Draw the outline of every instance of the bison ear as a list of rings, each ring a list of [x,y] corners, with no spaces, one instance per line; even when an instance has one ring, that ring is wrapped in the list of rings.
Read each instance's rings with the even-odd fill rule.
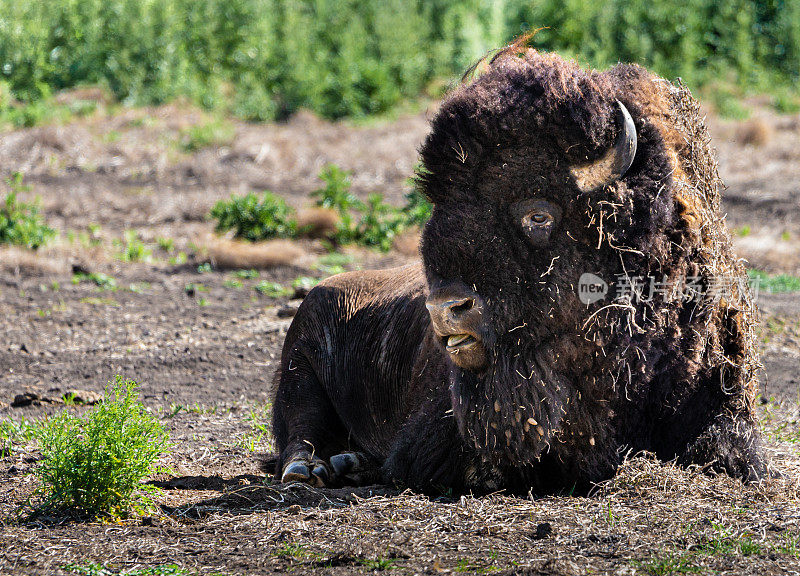
[[[616,120],[618,128],[617,138],[613,146],[600,158],[590,164],[571,168],[570,170],[579,189],[583,192],[594,190],[622,178],[632,164],[637,150],[637,137],[636,128],[632,118],[625,106],[617,100],[617,107]]]

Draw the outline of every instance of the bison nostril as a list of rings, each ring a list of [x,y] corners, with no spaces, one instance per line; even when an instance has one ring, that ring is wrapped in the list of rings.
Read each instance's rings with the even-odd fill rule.
[[[474,298],[467,298],[449,303],[449,310],[455,315],[459,315],[466,312],[470,310],[474,307],[475,303]]]

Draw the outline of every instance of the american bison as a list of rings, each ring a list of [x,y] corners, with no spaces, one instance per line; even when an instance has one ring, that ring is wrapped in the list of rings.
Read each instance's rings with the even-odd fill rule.
[[[325,280],[307,296],[288,331],[275,383],[274,432],[280,452],[277,471],[282,481],[303,481],[318,485],[389,481],[424,490],[544,492],[581,489],[611,476],[627,452],[646,450],[685,465],[698,464],[751,482],[769,476],[754,415],[758,362],[754,344],[754,308],[742,264],[735,258],[719,206],[720,182],[699,107],[685,88],[668,82],[635,65],[620,65],[601,73],[517,43],[498,53],[478,76],[462,83],[442,104],[422,149],[418,185],[433,205],[432,217],[423,230],[420,264],[387,270],[346,273]]]

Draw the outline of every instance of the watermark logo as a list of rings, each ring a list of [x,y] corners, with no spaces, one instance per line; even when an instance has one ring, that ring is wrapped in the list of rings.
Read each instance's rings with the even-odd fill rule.
[[[578,293],[580,301],[586,305],[588,305],[598,301],[604,299],[608,292],[608,285],[603,279],[596,275],[591,273],[585,273],[580,276],[578,284]]]
[[[754,300],[758,297],[759,287],[759,277],[752,278],[737,276],[716,276],[710,277],[692,276],[673,278],[650,276],[630,276],[621,274],[616,276],[614,281],[609,284],[602,278],[588,271],[580,276],[577,289],[579,300],[587,306],[609,296],[613,299],[631,302],[651,302],[656,298],[666,301],[686,301],[717,300],[721,298],[730,299],[749,291]]]

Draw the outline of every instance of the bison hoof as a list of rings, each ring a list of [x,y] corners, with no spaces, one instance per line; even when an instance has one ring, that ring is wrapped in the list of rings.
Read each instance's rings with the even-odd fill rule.
[[[281,478],[281,483],[299,482],[306,483],[316,487],[324,487],[329,481],[330,474],[327,467],[320,459],[314,459],[314,461],[302,460],[295,460],[288,463],[284,468]]]
[[[338,482],[345,484],[358,485],[363,485],[367,483],[376,481],[377,469],[372,465],[372,461],[362,454],[351,452],[334,455],[330,458],[330,462],[334,475]]]

